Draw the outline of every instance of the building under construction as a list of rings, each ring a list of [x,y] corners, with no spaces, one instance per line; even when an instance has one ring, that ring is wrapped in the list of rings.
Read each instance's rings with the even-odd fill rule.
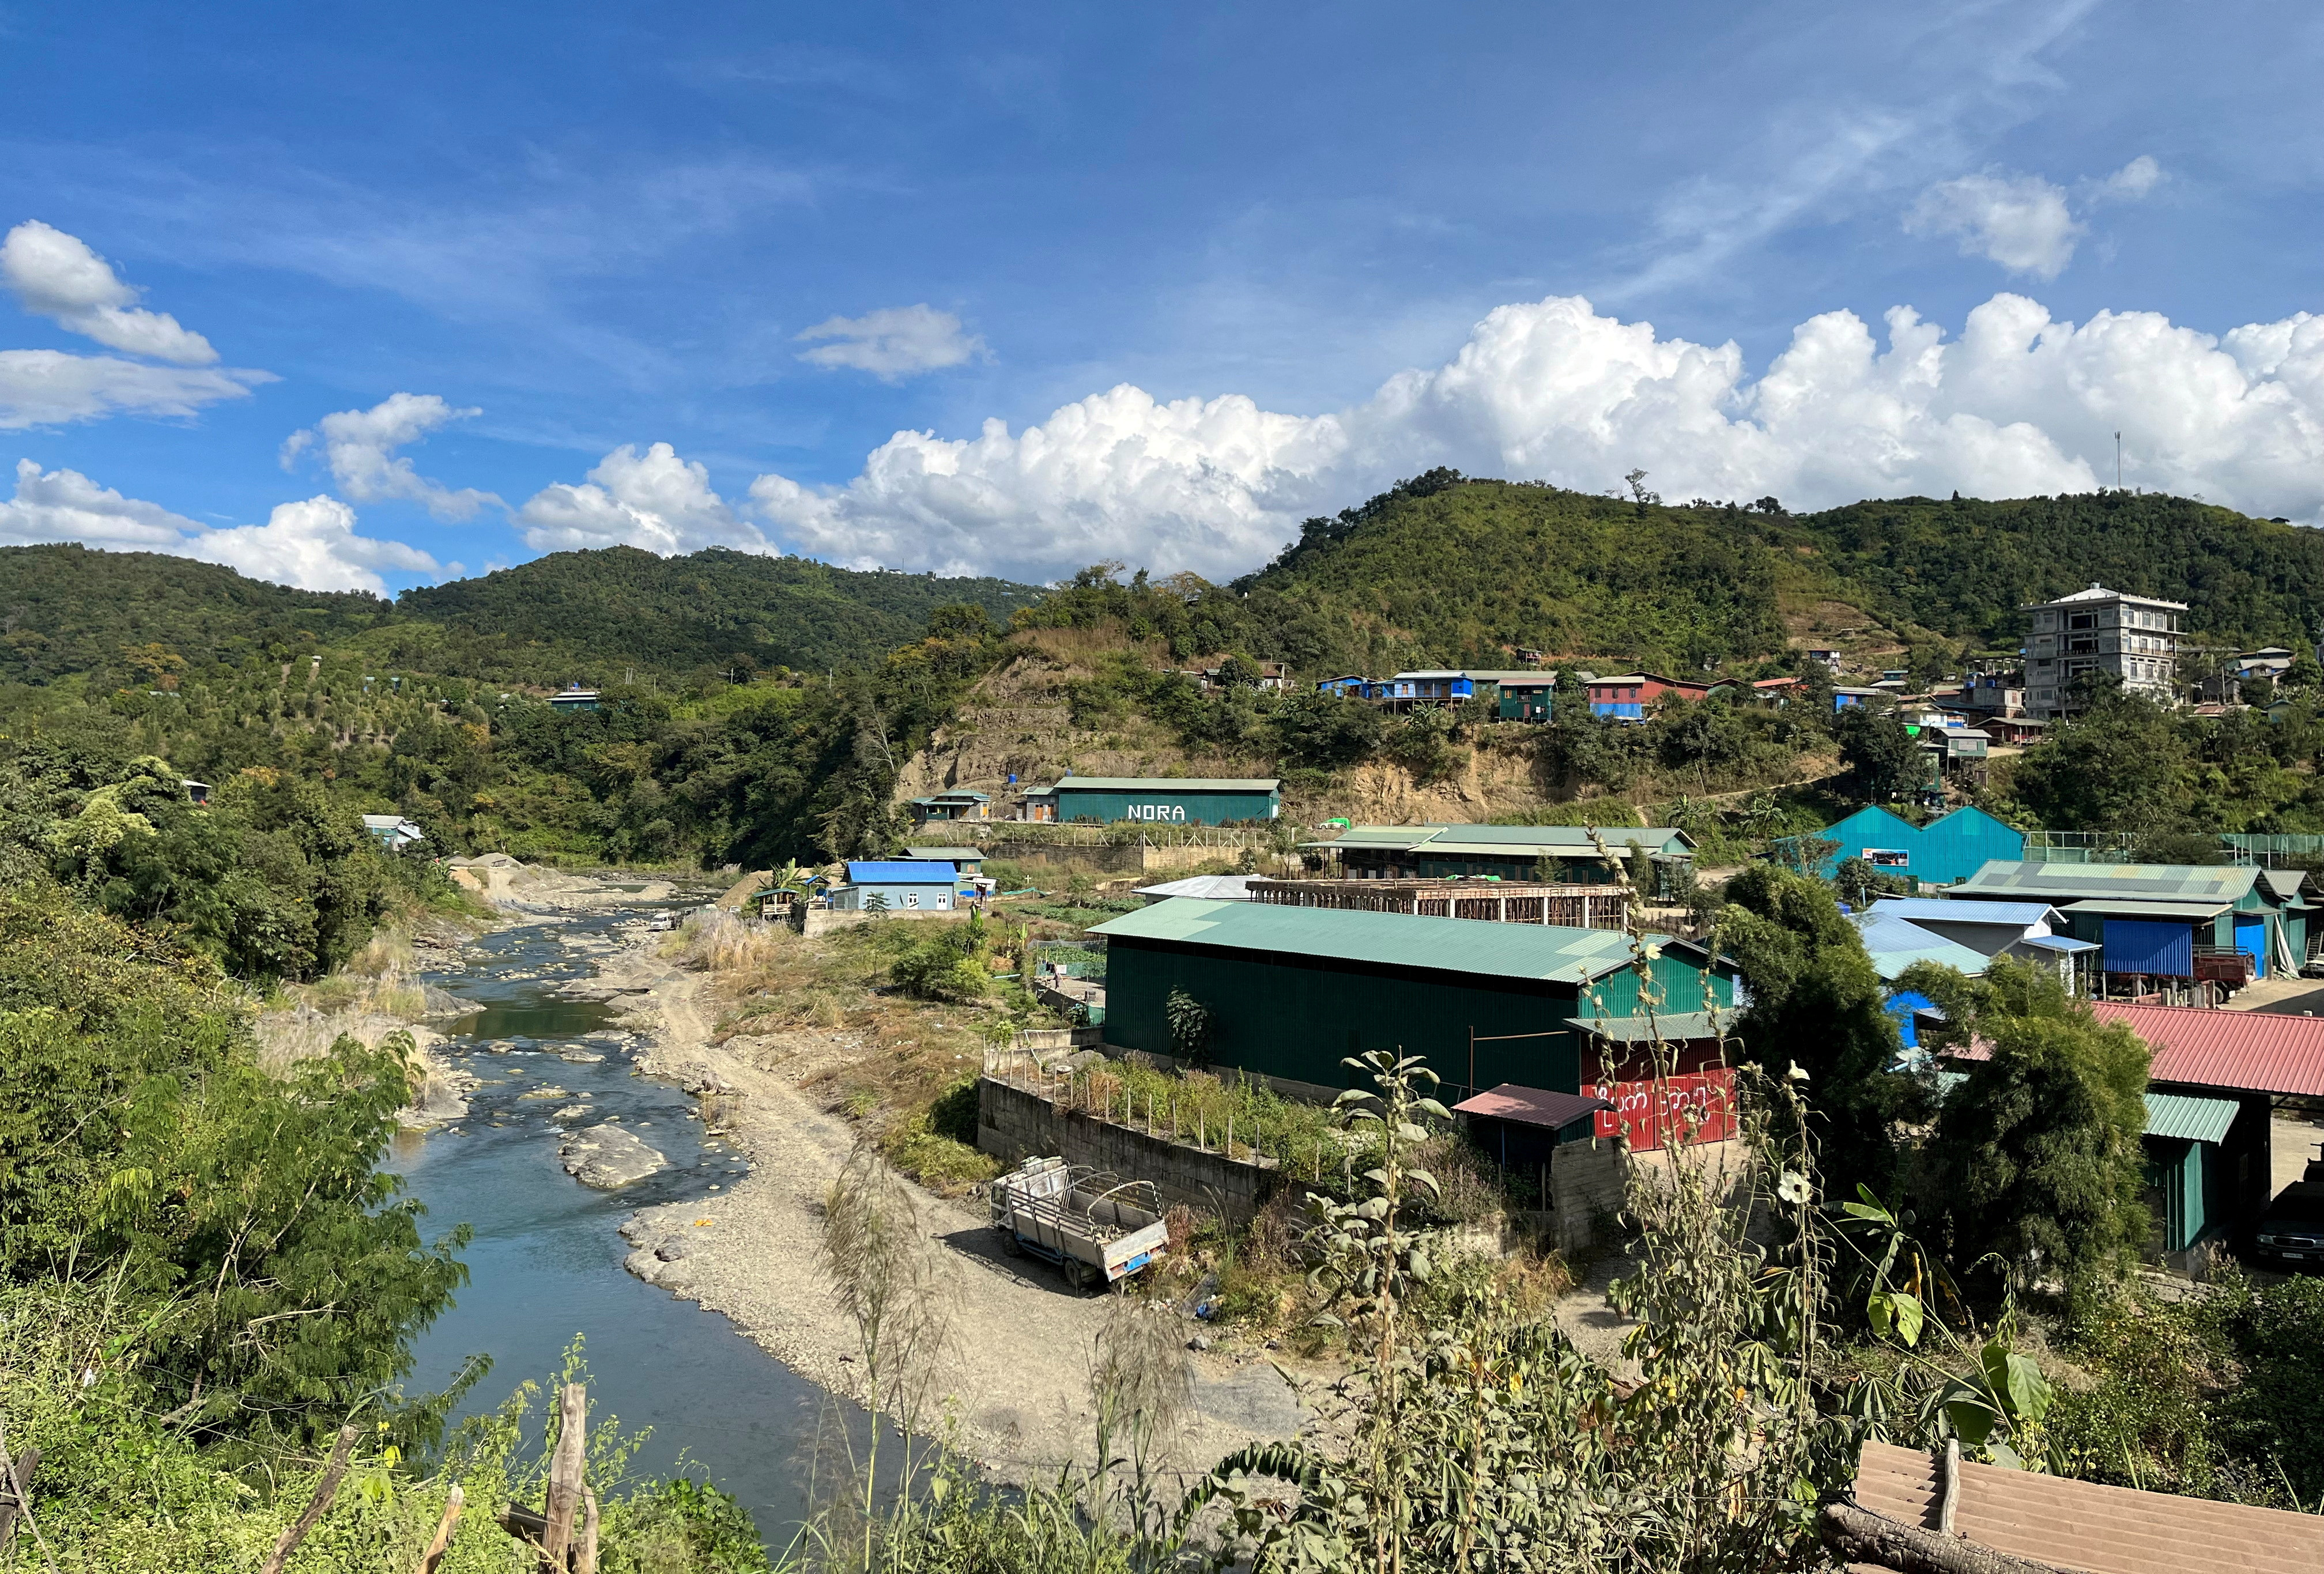
[[[1250,900],[1279,906],[1470,919],[1571,928],[1618,930],[1625,927],[1633,894],[1626,884],[1555,884],[1489,879],[1274,879],[1251,878],[1244,885]]]

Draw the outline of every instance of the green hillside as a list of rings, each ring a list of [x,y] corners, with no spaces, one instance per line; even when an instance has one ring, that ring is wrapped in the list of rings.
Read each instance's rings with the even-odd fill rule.
[[[1249,594],[1239,610],[1213,612],[1259,655],[1288,658],[1304,667],[1376,671],[1417,663],[1502,664],[1517,647],[1685,668],[1767,657],[1784,646],[1784,612],[1827,600],[1857,607],[1899,634],[1930,634],[1981,647],[2014,648],[2020,631],[2018,607],[2101,581],[2113,588],[2189,602],[2189,632],[2221,643],[2299,642],[2324,602],[2324,534],[2179,498],[2115,493],[1996,502],[1914,498],[1861,502],[1811,515],[1731,505],[1666,506],[1438,472],[1419,477],[1335,518],[1307,520],[1300,542],[1232,589]]]
[[[128,682],[140,665],[125,652],[152,645],[193,671],[351,645],[373,662],[442,675],[544,684],[699,679],[720,670],[863,668],[920,633],[935,607],[964,602],[982,605],[999,624],[1040,593],[1009,581],[841,570],[808,561],[715,549],[667,559],[631,548],[559,553],[474,579],[407,592],[393,604],[368,594],[296,591],[181,557],[54,545],[0,548],[0,679],[39,685],[86,673],[109,682]]]
[[[229,568],[170,556],[91,550],[77,544],[0,548],[0,679],[37,684],[90,671],[127,677],[124,649],[157,644],[188,663],[235,665],[269,649],[334,643],[378,626],[393,616],[391,603],[368,594],[305,592],[244,577]]]
[[[667,559],[632,547],[554,554],[482,576],[406,592],[400,599],[399,659],[419,667],[548,683],[620,681],[628,670],[690,676],[716,668],[815,670],[874,664],[896,646],[918,636],[936,607],[962,602],[982,605],[998,624],[1040,594],[1035,588],[1003,580],[843,570],[800,558],[768,557],[717,548]]]

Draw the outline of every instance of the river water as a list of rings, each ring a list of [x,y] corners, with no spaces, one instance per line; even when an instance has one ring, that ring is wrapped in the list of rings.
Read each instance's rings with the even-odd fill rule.
[[[770,1546],[782,1546],[807,1511],[809,1447],[820,1423],[836,1417],[829,1396],[743,1337],[727,1321],[625,1273],[620,1224],[638,1207],[706,1196],[747,1174],[747,1162],[705,1134],[688,1095],[634,1071],[638,1040],[609,1024],[609,1008],[558,995],[556,983],[593,974],[592,958],[648,908],[503,928],[475,942],[460,966],[429,973],[426,980],[478,1006],[438,1054],[479,1079],[466,1118],[443,1129],[401,1137],[390,1164],[429,1210],[421,1230],[429,1238],[465,1221],[475,1231],[464,1257],[472,1276],[454,1307],[418,1339],[409,1392],[440,1390],[477,1354],[493,1361],[460,1414],[493,1409],[527,1377],[551,1387],[568,1343],[582,1337],[596,1408],[593,1426],[616,1418],[625,1431],[651,1428],[632,1468],[659,1477],[690,1466],[742,1501]],[[583,1187],[559,1166],[560,1134],[611,1116],[669,1158],[669,1168],[612,1193]],[[861,1412],[840,1419],[860,1433]]]

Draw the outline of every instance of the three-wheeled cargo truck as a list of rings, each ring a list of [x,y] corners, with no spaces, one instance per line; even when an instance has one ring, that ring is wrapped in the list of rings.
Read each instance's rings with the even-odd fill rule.
[[[1062,1157],[1034,1157],[990,1183],[991,1220],[1001,1234],[1004,1251],[1029,1254],[1059,1266],[1071,1284],[1084,1290],[1120,1280],[1146,1267],[1167,1245],[1167,1230],[1158,1193],[1150,1182],[1129,1181],[1084,1166],[1069,1166]]]

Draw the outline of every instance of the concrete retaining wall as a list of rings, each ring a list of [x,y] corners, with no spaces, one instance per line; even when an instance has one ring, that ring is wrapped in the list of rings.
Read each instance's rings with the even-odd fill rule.
[[[1068,1163],[1111,1172],[1121,1178],[1152,1182],[1166,1201],[1213,1211],[1240,1223],[1264,1205],[1282,1181],[1273,1160],[1235,1160],[1102,1119],[1083,1109],[1061,1109],[1039,1094],[987,1076],[980,1082],[979,1149],[1012,1165],[1028,1156],[1062,1155]]]
[[[869,922],[876,916],[866,910],[795,907],[789,921],[795,931],[808,938]],[[880,916],[883,921],[902,921],[951,918],[961,916],[958,909],[891,909]]]

